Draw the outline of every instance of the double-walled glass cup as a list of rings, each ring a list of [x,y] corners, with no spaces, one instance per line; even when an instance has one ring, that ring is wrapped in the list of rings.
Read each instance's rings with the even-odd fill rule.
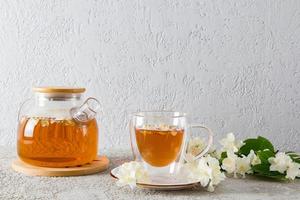
[[[142,162],[151,177],[170,177],[170,175],[177,175],[180,171],[182,164],[185,162],[188,142],[191,138],[191,131],[196,128],[205,129],[208,135],[207,144],[203,151],[196,155],[195,159],[202,157],[209,149],[212,144],[213,138],[213,134],[211,130],[205,126],[201,125],[191,125],[188,123],[186,114],[184,113],[169,111],[150,111],[142,112],[134,113],[130,122],[130,127],[131,145],[135,161]]]

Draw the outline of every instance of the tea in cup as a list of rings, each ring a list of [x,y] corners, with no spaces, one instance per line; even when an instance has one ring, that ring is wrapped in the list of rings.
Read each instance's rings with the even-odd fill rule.
[[[147,127],[139,128],[135,128],[135,134],[137,146],[140,153],[143,159],[148,163],[153,166],[158,167],[162,167],[168,165],[176,160],[177,156],[180,152],[184,137],[184,129],[178,129],[172,126],[160,126],[156,127],[149,126]]]

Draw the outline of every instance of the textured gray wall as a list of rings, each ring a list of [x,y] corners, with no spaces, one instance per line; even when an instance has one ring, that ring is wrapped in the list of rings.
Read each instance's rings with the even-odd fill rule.
[[[129,137],[127,125],[129,112],[140,110],[160,109],[164,108],[184,111],[191,114],[191,119],[196,122],[203,122],[212,128],[218,138],[231,131],[242,137],[261,135],[268,137],[281,148],[286,149],[300,150],[300,1],[264,0],[227,1],[219,0],[171,0],[167,1],[153,0],[105,0],[89,0],[27,1],[1,0],[0,5],[0,88],[1,96],[0,111],[0,145],[15,145],[17,118],[17,110],[21,102],[32,95],[31,88],[37,85],[68,85],[83,86],[88,89],[88,94],[99,98],[103,104],[103,115],[98,116],[101,128],[100,142],[101,148],[114,146],[129,147]]]

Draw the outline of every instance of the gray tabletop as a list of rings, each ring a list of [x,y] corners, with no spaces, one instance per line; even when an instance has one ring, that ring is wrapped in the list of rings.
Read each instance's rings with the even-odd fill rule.
[[[130,159],[130,151],[124,150],[105,150],[104,153],[110,158],[111,162],[110,169],[104,172],[93,175],[74,177],[31,177],[13,171],[10,166],[11,161],[16,158],[15,151],[10,148],[0,147],[0,199],[74,199],[86,200],[93,199],[128,199],[132,200],[147,199],[171,199],[175,200],[192,199],[210,200],[215,199],[241,199],[245,200],[250,199],[281,199],[300,199],[300,180],[290,183],[282,182],[278,182],[250,177],[246,179],[238,179],[228,178],[217,187],[214,193],[207,192],[203,189],[195,189],[180,191],[156,191],[137,189],[132,190],[128,188],[121,188],[116,185],[114,180],[110,177],[109,172],[112,168]]]

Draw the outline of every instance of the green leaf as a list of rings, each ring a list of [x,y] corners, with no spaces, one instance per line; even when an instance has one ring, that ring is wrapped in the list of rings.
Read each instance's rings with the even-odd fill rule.
[[[239,149],[238,153],[239,155],[243,155],[247,156],[250,152],[252,149],[255,152],[262,151],[266,149],[267,149],[273,152],[275,151],[273,146],[271,142],[267,139],[263,137],[259,136],[255,139],[256,138],[251,138],[244,141],[244,145]]]
[[[290,156],[291,159],[295,162],[300,164],[300,155],[294,152],[286,152],[286,154]]]
[[[267,177],[280,180],[286,180],[285,175],[277,171],[270,171],[270,164],[268,160],[270,157],[274,157],[275,155],[275,153],[273,151],[269,150],[265,150],[261,151],[261,150],[257,152],[257,156],[260,158],[261,162],[261,164],[256,165],[252,166],[252,171],[253,169],[254,174],[261,176]]]
[[[222,152],[221,155],[220,161],[218,162],[222,163],[223,161],[227,156],[227,152]]]
[[[295,154],[297,152],[291,151],[287,151],[286,154]]]
[[[272,151],[268,149],[262,151],[261,150],[257,152],[257,155],[260,159],[262,163],[265,163],[270,164],[268,160],[270,157],[275,157],[275,153]]]
[[[271,166],[265,163],[263,163],[258,165],[252,166],[252,169],[254,173],[254,175],[257,175],[271,178],[281,180],[286,180],[285,175],[280,173],[281,172],[274,171],[270,171],[269,168]]]

